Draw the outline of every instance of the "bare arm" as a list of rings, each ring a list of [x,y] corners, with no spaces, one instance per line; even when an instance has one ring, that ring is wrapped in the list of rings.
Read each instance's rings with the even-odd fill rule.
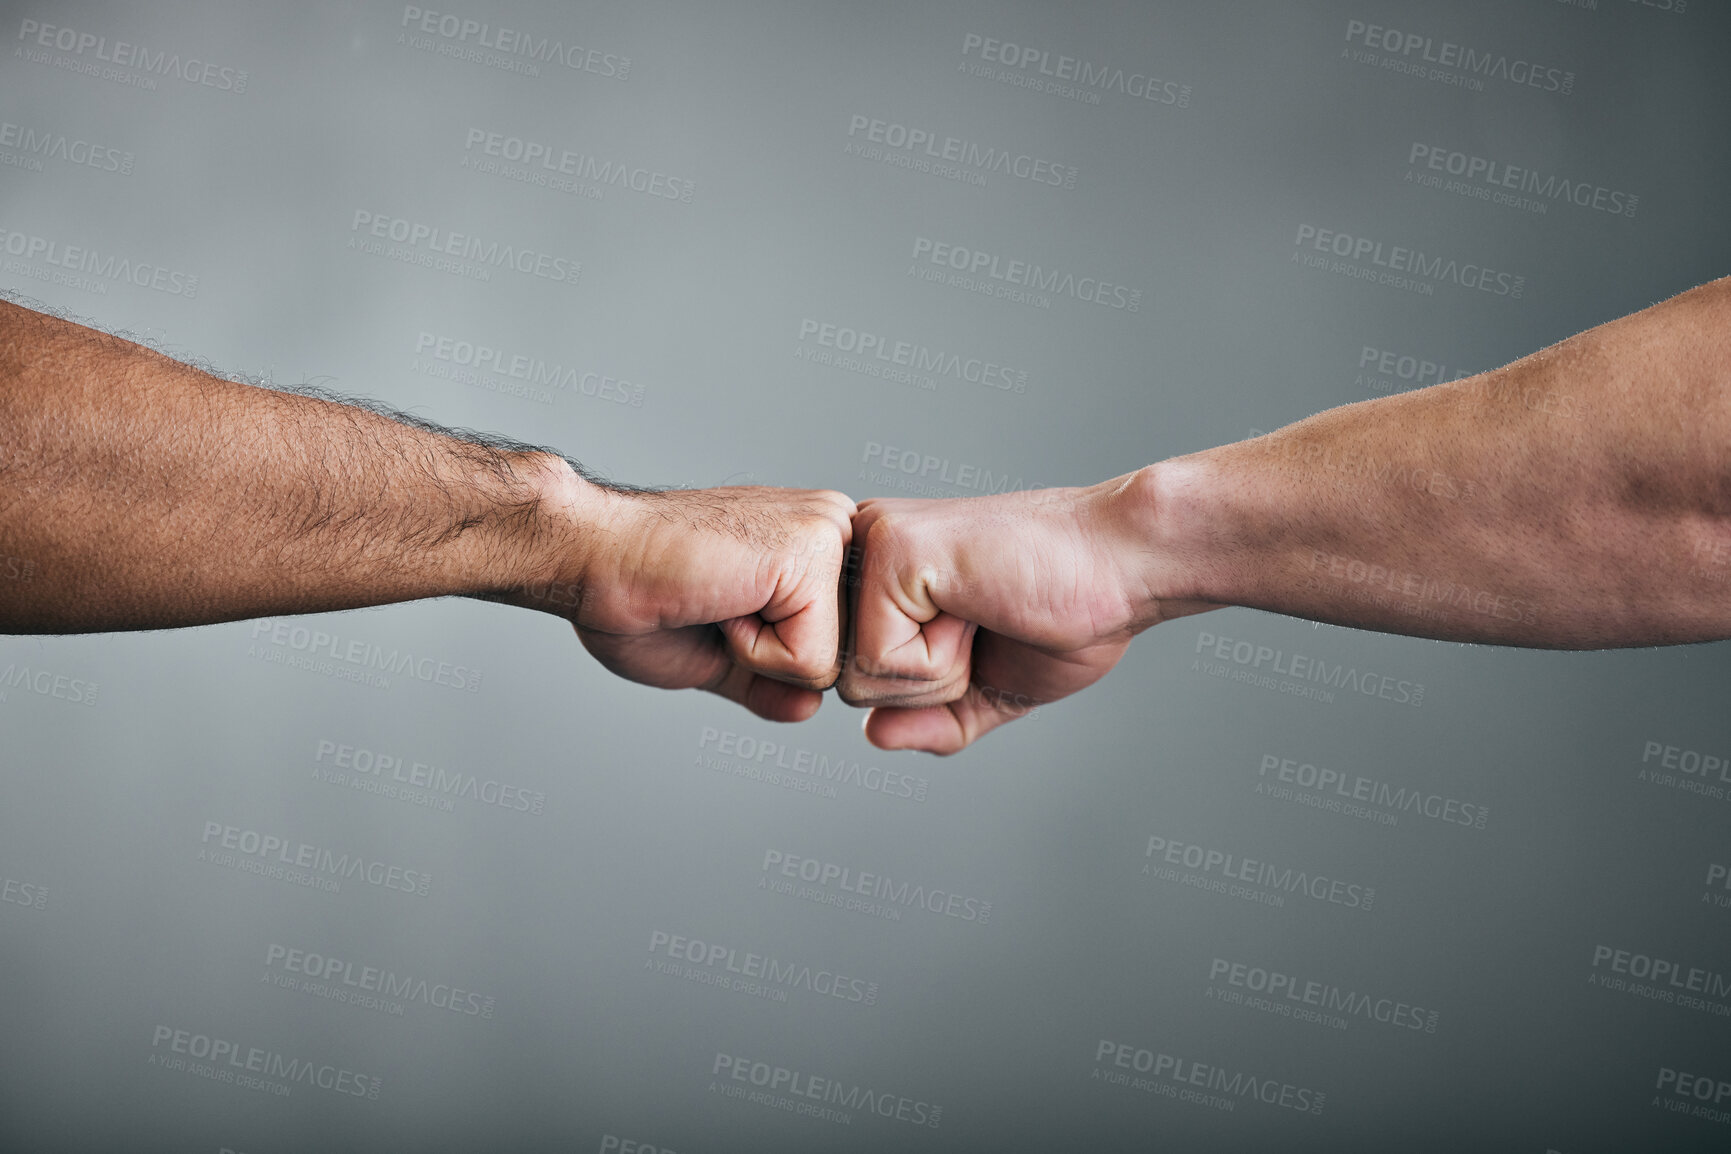
[[[1731,637],[1731,280],[1726,278],[1583,333],[1491,373],[1328,411],[1265,436],[1162,463],[1150,469],[1143,497],[1155,511],[1158,552],[1144,553],[1151,591],[1418,636],[1540,647],[1594,648],[1698,641]]]
[[[1494,372],[1397,396],[1336,408],[1259,438],[1172,459],[1093,487],[936,502],[867,500],[854,524],[866,554],[852,618],[854,656],[839,684],[848,701],[879,706],[866,731],[878,744],[953,752],[1034,705],[1076,692],[1108,672],[1136,632],[1167,619],[1232,604],[1358,627],[1437,638],[1539,647],[1586,648],[1678,643],[1731,638],[1731,280],[1726,278],[1578,335]]]
[[[0,588],[0,628],[13,632],[77,632],[199,624],[263,614],[337,609],[448,594],[488,594],[532,581],[550,550],[576,547],[555,504],[565,464],[552,455],[507,451],[408,426],[360,408],[224,381],[136,344],[0,301],[0,551],[32,561],[33,579]]]
[[[559,455],[407,423],[359,407],[226,381],[127,341],[0,301],[0,556],[28,564],[29,580],[0,580],[0,632],[77,632],[193,625],[261,615],[323,611],[446,595],[486,596],[571,619],[586,647],[614,672],[652,685],[709,688],[781,721],[807,716],[835,675],[837,588],[854,503],[838,493],[756,488],[658,493],[622,492],[586,481]]]

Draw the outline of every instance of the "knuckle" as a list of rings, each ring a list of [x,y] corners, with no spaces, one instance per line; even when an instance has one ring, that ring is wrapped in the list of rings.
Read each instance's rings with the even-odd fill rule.
[[[871,695],[864,688],[854,684],[845,676],[835,684],[838,696],[845,704],[855,707],[862,707],[874,704]]]
[[[877,656],[856,651],[850,651],[841,655],[844,667],[852,678],[859,680],[894,678],[898,675],[887,663]]]
[[[905,515],[891,511],[885,511],[878,514],[865,530],[865,546],[868,552],[887,559],[905,539],[907,535]]]
[[[936,704],[955,700],[967,692],[968,674],[965,668],[937,671],[911,660],[893,661],[845,650],[840,656],[840,677],[837,683],[838,691],[848,704]]]
[[[833,680],[838,670],[838,662],[830,655],[799,655],[795,654],[789,663],[791,675],[807,681],[823,681],[826,685]]]

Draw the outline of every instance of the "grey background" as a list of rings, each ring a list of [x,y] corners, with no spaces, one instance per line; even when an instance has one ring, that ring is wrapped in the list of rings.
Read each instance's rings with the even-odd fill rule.
[[[287,664],[297,649],[252,622],[165,633],[0,641],[0,974],[0,1146],[8,1150],[679,1150],[1710,1150],[1731,1143],[1725,1120],[1667,1111],[1661,1068],[1731,1080],[1731,1017],[1606,986],[1601,945],[1731,975],[1731,891],[1703,880],[1730,857],[1731,802],[1653,780],[1651,744],[1731,756],[1731,651],[1722,645],[1586,654],[1520,652],[1388,637],[1233,609],[1149,632],[1105,682],[947,760],[872,751],[839,701],[803,727],[771,727],[714,698],[655,692],[607,677],[553,617],[453,600],[283,622],[480,673],[473,693],[401,672],[378,687]],[[1086,483],[1418,382],[1361,366],[1368,348],[1475,372],[1726,272],[1730,26],[1721,5],[1511,3],[1139,5],[510,4],[426,9],[596,50],[599,72],[543,63],[535,76],[444,53],[469,41],[415,31],[400,4],[4,4],[0,121],[29,130],[0,155],[0,229],[198,277],[195,296],[90,275],[68,284],[42,258],[1,256],[5,288],[225,370],[373,396],[431,418],[556,445],[616,478],[650,484],[787,483],[873,494],[969,495],[941,465],[912,491],[882,462],[886,445],[1028,485]],[[1298,264],[1306,223],[1524,276],[1519,300],[1439,282],[1428,296]],[[906,907],[895,921],[760,889],[771,849],[990,901],[983,923]],[[351,248],[361,210],[582,262],[574,286],[496,267],[485,282]],[[689,204],[606,185],[599,199],[465,168],[468,130],[493,131],[692,182]],[[1368,911],[1287,893],[1278,907],[1143,874],[1155,836],[1375,888]],[[210,821],[432,875],[424,897],[346,879],[331,893],[200,859]],[[1412,146],[1430,144],[1640,197],[1633,217],[1547,198],[1542,214],[1408,181]],[[921,236],[1140,290],[1135,313],[1055,294],[1043,308],[913,276]],[[1075,168],[1072,189],[993,172],[971,183],[847,153],[852,116],[882,119]],[[1027,374],[1021,394],[944,376],[925,389],[813,361],[807,319],[994,361]],[[657,930],[877,983],[870,1006],[793,988],[784,1001],[653,969]],[[1350,1015],[1344,1028],[1221,1002],[1216,958],[1437,1011],[1434,1034]],[[443,794],[422,805],[315,778],[320,741],[361,747],[545,794],[540,814]],[[845,1124],[723,1094],[718,1053],[942,1106],[935,1129],[854,1109]],[[1107,1040],[1327,1095],[1319,1115],[1236,1096],[1225,1110],[1096,1078]],[[1209,674],[1209,634],[1423,684],[1419,706],[1341,692],[1321,701]],[[1486,808],[1482,830],[1396,811],[1394,825],[1257,791],[1267,756]],[[1574,74],[1569,94],[1490,78],[1476,90],[1354,59],[1353,20]],[[274,944],[493,998],[485,1018],[399,997],[400,1015],[275,984]],[[1097,89],[1098,104],[966,72],[970,33],[1157,78],[1173,104]],[[294,1082],[285,1096],[175,1069],[166,1028],[379,1079],[376,1099]],[[923,801],[844,784],[813,792],[734,772],[775,763],[717,758],[723,732],[926,781]],[[420,334],[487,345],[577,372],[538,397],[428,372]],[[102,38],[106,47],[41,48],[28,21]],[[74,141],[132,155],[125,173],[69,160]],[[209,85],[150,70],[171,56],[218,66]],[[115,40],[145,46],[144,64],[99,61]]]

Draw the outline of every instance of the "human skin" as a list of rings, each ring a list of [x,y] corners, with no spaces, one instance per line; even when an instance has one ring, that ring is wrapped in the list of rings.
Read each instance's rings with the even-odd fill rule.
[[[1457,641],[1568,649],[1675,644],[1731,638],[1731,279],[1720,279],[1478,376],[1326,411],[1264,436],[1160,462],[1094,486],[937,501],[866,500],[853,521],[860,571],[853,590],[852,639],[837,690],[852,704],[874,706],[865,733],[878,746],[952,753],[1037,706],[1076,692],[1108,673],[1137,633],[1164,621],[1230,604],[1348,626]]]
[[[837,673],[839,584],[855,504],[839,492],[753,487],[655,493],[618,490],[593,483],[555,453],[456,437],[333,401],[230,382],[125,340],[0,301],[0,557],[27,560],[29,579],[0,581],[0,633],[60,633],[187,626],[267,615],[320,612],[451,594],[505,601],[568,618],[587,649],[614,673],[654,686],[710,689],[773,721],[809,718]]]
[[[1571,648],[1666,644],[1731,637],[1731,279],[1719,280],[1477,377],[1327,411],[1266,436],[1161,462],[1097,485],[949,501],[851,500],[836,492],[753,487],[660,493],[621,492],[592,482],[552,452],[466,439],[322,399],[238,385],[97,331],[0,302],[0,563],[27,562],[32,579],[0,581],[0,630],[33,633],[158,628],[457,594],[508,602],[562,615],[609,670],[650,685],[709,688],[777,721],[809,717],[836,676],[844,700],[873,707],[866,733],[877,745],[954,753],[1001,723],[1088,686],[1111,669],[1137,632],[1183,615],[1236,604],[1356,627],[1492,644]],[[848,646],[836,589],[848,542],[857,545]]]

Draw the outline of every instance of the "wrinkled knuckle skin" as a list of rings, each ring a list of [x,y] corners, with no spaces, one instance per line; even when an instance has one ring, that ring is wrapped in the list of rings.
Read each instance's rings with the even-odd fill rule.
[[[867,532],[867,544],[888,544],[900,537],[902,517],[894,512],[885,511],[879,513],[874,519]]]
[[[917,672],[903,672],[888,662],[878,661],[863,655],[844,651],[840,657],[842,672],[837,684],[838,694],[846,704],[857,706],[906,705],[911,701],[952,700],[966,688],[965,675],[958,679],[956,675],[934,678],[923,676]]]
[[[817,495],[831,506],[845,510],[851,515],[857,508],[855,501],[845,493],[837,490],[823,490]]]
[[[844,675],[836,684],[837,695],[842,702],[852,707],[866,707],[874,704],[873,695],[850,683],[849,678]]]
[[[904,552],[907,535],[902,517],[892,513],[885,513],[877,517],[867,528],[862,542],[867,570],[876,573],[881,577],[888,575],[894,558]]]
[[[881,514],[868,498],[868,501],[858,506],[850,518],[850,526],[852,539],[855,544],[863,546],[872,527],[881,518]]]
[[[866,654],[861,653],[856,650],[844,650],[839,657],[850,679],[857,684],[884,678],[888,673],[886,666],[881,662]]]
[[[881,689],[874,684],[870,661],[856,652],[844,649],[838,655],[839,676],[835,684],[838,695],[846,704],[853,706],[865,706],[877,703],[882,697]]]
[[[797,682],[807,688],[821,691],[827,689],[836,682],[839,672],[836,663],[812,660],[799,662],[793,672]]]

